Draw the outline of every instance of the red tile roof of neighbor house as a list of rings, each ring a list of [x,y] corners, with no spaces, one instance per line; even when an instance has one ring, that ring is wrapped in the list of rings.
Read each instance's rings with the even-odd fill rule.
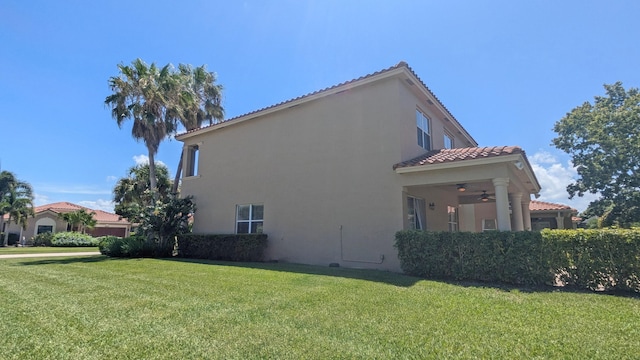
[[[572,210],[576,212],[578,211],[567,205],[547,202],[535,200],[531,200],[529,207],[530,211],[549,211],[568,210]]]
[[[491,147],[479,147],[457,148],[432,150],[424,154],[410,160],[398,163],[393,166],[394,170],[399,168],[435,164],[447,163],[452,162],[486,158],[515,154],[524,154],[524,152],[519,146],[495,146]]]
[[[38,206],[34,209],[36,214],[45,211],[49,210],[58,213],[65,213],[79,210],[83,209],[89,212],[93,212],[95,213],[94,217],[98,223],[112,222],[127,223],[129,222],[125,219],[121,219],[119,215],[111,213],[101,210],[96,210],[85,207],[75,204],[67,202],[59,202],[55,203]]]
[[[368,79],[400,68],[406,68],[420,83],[447,113],[447,117],[460,126],[467,136],[473,140],[473,137],[462,127],[457,119],[453,116],[449,110],[431,90],[426,85],[410,66],[405,61],[401,61],[397,64],[385,69],[381,70],[344,82],[319,90],[262,108],[240,115],[203,127],[187,131],[176,136],[179,137],[183,135],[201,131],[208,128],[224,123],[225,123],[257,113],[280,106],[310,97],[319,94],[333,90],[337,88],[350,85],[362,80]]]

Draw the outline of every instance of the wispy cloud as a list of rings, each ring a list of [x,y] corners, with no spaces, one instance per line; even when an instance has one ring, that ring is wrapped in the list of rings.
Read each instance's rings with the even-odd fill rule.
[[[141,165],[148,164],[149,162],[149,158],[147,155],[141,154],[139,155],[137,155],[133,156],[133,159],[136,165]],[[167,165],[163,162],[161,161],[157,161],[154,163],[159,164],[166,166]]]
[[[113,201],[101,199],[99,199],[94,201],[86,200],[82,201],[78,201],[77,204],[88,208],[97,210],[101,210],[113,213],[115,204]]]
[[[532,167],[542,187],[540,200],[545,201],[564,204],[574,207],[579,211],[584,211],[592,200],[599,198],[599,194],[586,194],[582,197],[575,197],[570,200],[566,189],[569,184],[573,183],[578,175],[570,160],[563,164],[558,158],[549,152],[545,151],[540,151],[529,157],[529,159]]]
[[[62,194],[85,195],[108,195],[112,193],[111,189],[107,188],[102,188],[91,186],[72,184],[67,185],[47,184],[34,184],[34,188],[38,190],[41,193]]]
[[[50,201],[48,196],[40,193],[34,193],[34,204],[35,206],[39,206],[44,205],[49,203]]]
[[[118,177],[111,175],[110,175],[106,177],[106,182],[112,183],[116,181],[117,179],[118,181]]]

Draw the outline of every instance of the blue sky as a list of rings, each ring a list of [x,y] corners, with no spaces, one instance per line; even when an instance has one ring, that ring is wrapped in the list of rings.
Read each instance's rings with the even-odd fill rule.
[[[147,149],[130,136],[131,123],[119,129],[103,102],[110,93],[106,80],[118,74],[117,64],[128,64],[137,58],[163,65],[169,63],[207,64],[224,87],[224,107],[229,118],[386,68],[404,59],[481,145],[519,145],[525,150],[544,189],[540,200],[567,203],[583,211],[591,198],[569,200],[565,188],[575,174],[567,156],[551,146],[553,124],[573,108],[604,93],[602,84],[622,81],[625,87],[640,87],[640,29],[637,25],[640,1],[402,1],[334,1],[330,0],[252,1],[78,1],[4,0],[0,5],[0,166],[34,185],[37,205],[61,200],[112,211],[111,192],[116,179],[125,176],[128,168],[143,160]],[[169,140],[162,144],[157,158],[175,172],[181,147],[179,141]]]

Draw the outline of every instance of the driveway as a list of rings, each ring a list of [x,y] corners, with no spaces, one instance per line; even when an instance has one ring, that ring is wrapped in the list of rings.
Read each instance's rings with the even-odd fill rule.
[[[43,253],[21,254],[10,254],[0,255],[0,259],[23,258],[27,258],[50,257],[63,257],[78,256],[82,256],[101,255],[101,253],[96,251],[92,252],[80,252],[58,253]]]

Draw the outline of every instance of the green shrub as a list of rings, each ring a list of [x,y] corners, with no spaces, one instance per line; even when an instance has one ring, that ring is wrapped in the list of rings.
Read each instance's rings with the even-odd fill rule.
[[[540,232],[486,232],[482,233],[401,231],[396,234],[396,246],[402,269],[407,274],[436,279],[471,280],[523,285],[553,284],[557,282],[570,286],[594,290],[640,292],[640,229],[612,229],[580,230],[547,230]]]
[[[556,266],[554,270],[563,284],[594,290],[617,291],[633,291],[640,292],[640,229],[590,229],[568,230],[546,230],[541,233],[551,243],[555,245],[558,260],[554,262]]]
[[[93,247],[98,245],[98,239],[93,237],[89,235],[76,232],[61,232],[53,235],[51,242],[51,246],[56,247]]]
[[[185,234],[178,237],[178,256],[185,258],[193,258],[217,260],[238,261],[260,261],[263,259],[265,250],[267,245],[267,234],[210,234],[206,235],[200,234]]]
[[[168,257],[172,256],[173,250],[173,244],[169,244],[161,248],[159,242],[153,239],[149,240],[141,236],[132,236],[125,238],[120,238],[112,236],[102,237],[98,246],[102,254],[113,257],[152,257],[156,258],[163,257]]]
[[[407,274],[438,279],[469,280],[528,285],[551,284],[554,278],[549,266],[543,239],[538,232],[485,232],[481,233],[461,232],[400,231],[396,235],[396,246],[401,263],[402,270]]]
[[[54,235],[53,233],[45,232],[46,233],[42,233],[38,234],[32,238],[32,245],[35,246],[52,246],[52,240]]]

